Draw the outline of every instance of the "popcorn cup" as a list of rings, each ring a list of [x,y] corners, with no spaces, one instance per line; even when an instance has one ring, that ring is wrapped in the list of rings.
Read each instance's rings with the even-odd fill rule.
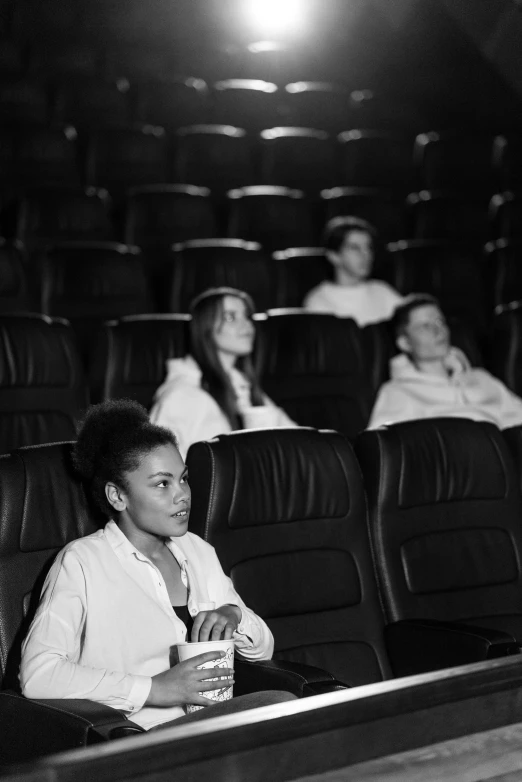
[[[230,640],[225,640],[202,642],[185,642],[177,644],[178,653],[180,662],[189,659],[205,652],[225,652],[224,656],[216,656],[216,659],[204,663],[198,667],[199,669],[220,667],[234,669],[234,642],[231,638]],[[226,701],[232,699],[233,689],[232,684],[220,689],[199,692],[202,696],[217,702]],[[186,704],[187,713],[191,713],[206,707],[193,704]],[[209,681],[216,681],[216,678],[209,678]]]

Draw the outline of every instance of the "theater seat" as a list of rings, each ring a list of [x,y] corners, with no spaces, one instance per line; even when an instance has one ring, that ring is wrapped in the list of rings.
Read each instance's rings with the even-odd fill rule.
[[[274,252],[272,257],[274,262],[271,268],[271,274],[276,282],[278,306],[285,307],[301,307],[306,294],[315,287],[325,280],[332,280],[334,273],[333,267],[326,257],[323,247],[296,247]]]
[[[522,301],[514,301],[505,305],[500,305],[496,308],[492,325],[492,347],[489,358],[488,367],[499,378],[517,395],[522,396]]]
[[[95,353],[91,376],[91,392],[95,400],[114,398],[128,398],[136,400],[149,409],[152,404],[154,393],[166,377],[166,359],[182,357],[188,353],[188,323],[191,317],[186,314],[158,314],[129,316],[106,322],[101,342]]]
[[[324,201],[325,213],[325,222],[337,216],[352,215],[366,220],[377,228],[379,239],[385,242],[401,239],[409,235],[406,220],[406,207],[403,195],[390,189],[370,187],[335,187],[321,191],[321,197]]]
[[[224,569],[247,604],[266,620],[275,637],[275,659],[320,666],[348,685],[356,685],[381,680],[390,674],[383,642],[382,618],[372,569],[365,523],[365,500],[359,468],[348,442],[340,434],[309,429],[238,432],[191,445],[186,461],[191,477],[192,503],[190,529],[210,542],[216,549]]]
[[[95,531],[101,524],[100,516],[88,503],[81,484],[73,473],[70,457],[71,443],[62,443],[25,449],[0,457],[0,621],[0,719],[2,723],[1,763],[26,761],[45,754],[71,749],[115,736],[142,732],[141,727],[127,720],[120,711],[88,701],[72,700],[30,701],[19,695],[18,674],[22,643],[37,606],[43,582],[57,552],[68,542]],[[75,433],[71,428],[69,437]]]
[[[283,187],[264,185],[254,185],[229,191],[229,219],[227,233],[229,237],[239,237],[246,240],[259,242],[268,251],[301,246],[315,246],[319,244],[319,229],[314,212],[305,199],[302,191]]]
[[[485,250],[486,265],[485,270],[485,288],[489,309],[492,310],[496,307],[508,304],[513,301],[522,299],[522,240],[499,239],[486,245]]]
[[[228,286],[243,290],[250,294],[258,311],[263,311],[277,302],[270,271],[270,262],[258,243],[236,239],[209,239],[188,241],[173,246],[170,259],[171,267],[169,290],[168,310],[172,312],[188,312],[191,300],[209,287]]]
[[[0,237],[0,313],[18,312],[31,310],[26,274],[23,256],[19,243],[12,244]]]
[[[131,314],[149,312],[153,310],[151,293],[138,248],[111,242],[66,242],[55,245],[46,251],[41,261],[41,311],[47,314],[65,317],[71,320],[83,354],[86,360],[91,352],[96,331],[106,319]]]
[[[522,501],[518,486],[519,482],[510,452],[499,430],[491,424],[453,418],[406,422],[365,432],[356,441],[355,450],[362,469],[369,508],[369,525],[376,567],[387,621],[420,618],[460,622],[510,633],[520,645],[522,641]]]
[[[337,150],[334,142],[326,131],[301,127],[272,127],[261,131],[261,181],[267,184],[277,185],[301,189],[312,197],[317,196],[322,189],[332,187],[338,179],[336,154]]]
[[[71,439],[75,437],[77,421],[87,406],[88,396],[82,367],[71,328],[66,321],[38,315],[23,315],[13,314],[0,316],[1,347],[0,374],[0,454],[21,446]]]
[[[369,380],[369,368],[363,350],[360,330],[354,321],[324,314],[309,313],[302,310],[282,310],[270,310],[267,319],[259,321],[256,355],[256,363],[261,375],[261,385],[268,395],[284,408],[291,418],[300,425],[335,429],[352,438],[367,425],[371,409],[372,397]]]

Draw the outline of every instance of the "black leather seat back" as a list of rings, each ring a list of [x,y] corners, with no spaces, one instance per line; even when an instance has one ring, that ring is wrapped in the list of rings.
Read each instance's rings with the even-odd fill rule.
[[[376,681],[388,676],[389,670],[383,647],[383,624],[370,555],[366,524],[366,506],[360,470],[348,441],[337,432],[294,429],[240,431],[190,446],[187,458],[192,494],[190,529],[214,545],[224,569],[247,604],[267,621],[275,637],[275,657],[320,666],[348,684],[355,685]]]
[[[92,382],[96,398],[131,398],[150,408],[154,393],[165,379],[167,359],[183,357],[187,352],[189,315],[162,315],[131,316],[106,323],[101,346],[96,352],[96,359],[93,365]]]
[[[463,419],[431,419],[400,424],[362,433],[354,446],[363,471],[368,501],[371,538],[387,619],[391,621],[412,618],[460,621],[510,632],[522,642],[522,506],[513,461],[501,433],[494,425]]]
[[[267,319],[258,323],[257,364],[260,370],[262,387],[269,396],[286,410],[299,425],[335,429],[352,438],[368,424],[372,400],[369,378],[369,368],[362,348],[361,331],[353,320],[327,315],[287,310],[273,310]]]
[[[0,457],[0,688],[17,688],[20,648],[37,605],[45,576],[57,552],[68,542],[91,532],[102,525],[102,521],[89,506],[80,483],[73,473],[70,458],[72,443],[61,443],[22,449]]]
[[[0,454],[17,447],[74,438],[76,433],[76,422],[89,402],[82,368],[71,329],[66,321],[38,315],[13,315],[0,315]]]

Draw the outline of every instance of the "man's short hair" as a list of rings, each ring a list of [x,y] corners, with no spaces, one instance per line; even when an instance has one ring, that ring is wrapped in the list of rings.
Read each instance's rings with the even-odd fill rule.
[[[436,298],[428,294],[411,294],[404,299],[403,303],[398,306],[395,311],[391,321],[391,329],[395,339],[402,334],[409,323],[411,313],[415,310],[420,307],[429,305],[438,307],[440,310],[440,303]]]
[[[330,219],[326,225],[324,233],[324,245],[326,249],[335,252],[339,251],[344,241],[347,234],[353,231],[360,231],[368,234],[374,242],[377,238],[377,232],[375,227],[370,223],[364,219],[353,216],[340,216]]]

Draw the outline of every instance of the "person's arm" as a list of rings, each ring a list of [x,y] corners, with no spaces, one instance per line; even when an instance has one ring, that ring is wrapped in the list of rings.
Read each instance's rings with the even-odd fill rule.
[[[507,387],[503,382],[483,370],[479,370],[481,374],[489,376],[489,382],[494,385],[499,398],[499,412],[498,417],[500,422],[499,425],[502,429],[522,424],[522,399],[511,391]]]
[[[42,593],[41,602],[23,645],[20,672],[20,681],[23,695],[30,698],[76,698],[92,700],[131,713],[140,709],[148,697],[151,687],[151,678],[147,676],[131,675],[123,672],[91,668],[78,663],[81,653],[83,632],[88,608],[85,581],[82,565],[74,551],[68,549],[59,554],[48,575]]]
[[[378,393],[370,418],[367,428],[373,429],[383,425],[396,423],[423,417],[422,412],[412,398],[405,394],[399,389],[394,386],[393,382],[388,382],[383,385]]]
[[[250,660],[271,659],[274,647],[274,641],[271,631],[263,620],[247,607],[235,589],[231,580],[223,571],[215,550],[207,544],[208,548],[205,566],[208,570],[207,581],[209,585],[209,591],[216,603],[216,610],[200,612],[195,619],[194,625],[196,629],[191,640],[201,640],[200,628],[205,624],[206,641],[211,636],[213,624],[222,623],[222,615],[235,624],[235,629],[232,634],[236,650],[245,658]],[[225,606],[225,612],[220,611]],[[209,619],[206,615],[212,615]]]

